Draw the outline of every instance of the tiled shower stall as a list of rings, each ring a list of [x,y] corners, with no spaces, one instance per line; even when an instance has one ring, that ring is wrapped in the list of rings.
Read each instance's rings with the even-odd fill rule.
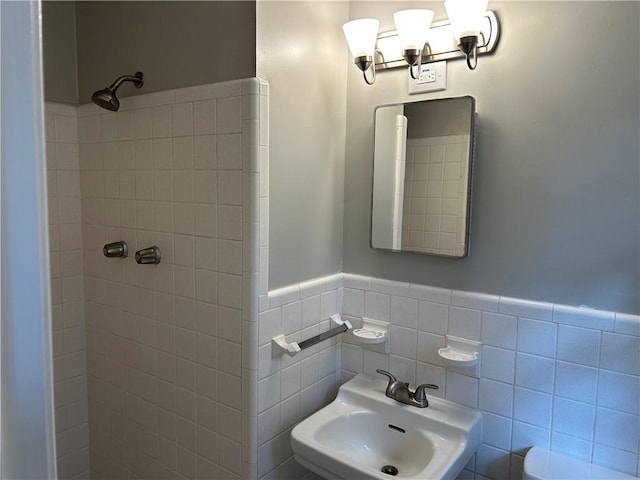
[[[47,103],[47,146],[54,315],[54,354],[58,468],[60,478],[163,478],[247,478],[257,461],[246,439],[255,434],[256,415],[250,413],[246,390],[256,388],[258,366],[250,361],[249,346],[255,337],[259,278],[259,161],[261,150],[260,124],[266,130],[267,87],[255,78],[137,96],[126,99],[118,113],[107,112],[91,104],[78,107]],[[133,258],[135,250],[157,245],[162,255],[159,265],[138,265]],[[128,258],[105,258],[102,253],[103,244],[123,240],[129,247]]]

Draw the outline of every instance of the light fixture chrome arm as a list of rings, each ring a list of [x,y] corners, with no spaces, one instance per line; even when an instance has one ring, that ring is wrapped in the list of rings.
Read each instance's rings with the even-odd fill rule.
[[[394,21],[402,50],[402,56],[409,65],[409,71],[411,78],[418,80],[422,64],[423,51],[427,42],[430,27],[434,14],[433,10],[423,9],[409,9],[407,10],[401,10],[394,13]],[[414,68],[417,64],[417,75]]]
[[[467,36],[461,38],[458,46],[460,50],[464,53],[466,57],[466,61],[467,65],[470,70],[474,70],[477,66],[478,45],[479,39],[475,36]],[[473,58],[473,65],[471,62],[471,58]]]
[[[403,52],[403,57],[409,65],[409,70],[411,78],[418,80],[422,64],[422,55],[423,49],[404,49]],[[418,66],[417,73],[418,74],[414,73],[414,68],[416,65]]]
[[[354,62],[358,68],[362,71],[364,80],[368,85],[372,85],[375,81],[375,74],[374,61],[372,56],[359,56],[354,58]],[[367,70],[372,70],[372,77],[370,81],[367,77]]]

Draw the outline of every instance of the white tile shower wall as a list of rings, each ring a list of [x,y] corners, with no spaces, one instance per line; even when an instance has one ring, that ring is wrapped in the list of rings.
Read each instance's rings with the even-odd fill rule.
[[[245,308],[256,271],[251,234],[257,230],[256,210],[250,189],[256,186],[259,118],[259,83],[257,78],[148,94],[124,99],[119,113],[108,113],[91,104],[79,107],[79,126],[86,302],[91,468],[93,478],[244,478],[243,419],[243,321],[251,317]],[[160,265],[136,265],[134,251],[157,244],[163,254]],[[128,242],[129,258],[104,258],[102,244],[120,240]]]
[[[410,383],[436,383],[442,388],[433,394],[482,410],[484,420],[484,434],[482,444],[460,478],[520,479],[524,454],[529,447],[536,445],[634,475],[640,475],[640,322],[639,316],[437,288],[348,274],[344,274],[342,314],[358,326],[364,316],[392,322],[390,355],[364,349],[346,334],[341,341],[342,382],[361,372],[375,375],[375,368],[385,368]],[[436,349],[444,346],[446,333],[483,342],[479,378],[443,366]]]
[[[290,445],[290,432],[295,424],[334,399],[340,382],[339,337],[334,337],[322,342],[291,357],[272,345],[271,338],[284,333],[288,342],[304,340],[330,328],[330,315],[340,312],[342,275],[337,274],[274,290],[260,297],[258,384],[257,398],[258,418],[258,478],[292,480],[302,478],[309,473],[294,460]]]
[[[406,164],[403,205],[402,240],[403,249],[447,255],[463,255],[466,224],[468,159],[469,135],[454,135],[448,136],[408,139],[406,149]]]
[[[86,345],[85,334],[80,182],[77,123],[77,109],[72,106],[47,102],[45,106],[47,171],[50,238],[51,285],[53,326],[53,353],[56,438],[58,475],[60,479],[85,478],[89,475],[89,434],[87,410],[86,364]]]

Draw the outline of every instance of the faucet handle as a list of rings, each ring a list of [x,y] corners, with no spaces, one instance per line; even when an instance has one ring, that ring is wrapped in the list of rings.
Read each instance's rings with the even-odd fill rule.
[[[401,381],[397,380],[394,375],[382,369],[378,369],[375,371],[386,376],[387,376],[389,380],[385,393],[386,396],[402,403],[409,404],[410,400],[410,391],[407,384]]]
[[[384,375],[388,377],[389,381],[389,383],[395,382],[397,381],[396,377],[392,374],[382,369],[376,369],[376,372]]]
[[[420,384],[416,389],[416,394],[420,393],[419,392],[423,393],[425,390],[426,389],[439,390],[439,386],[434,384]]]
[[[419,402],[428,406],[428,402],[426,393],[426,389],[438,390],[440,386],[433,384],[420,384],[416,389],[414,393],[414,398]]]

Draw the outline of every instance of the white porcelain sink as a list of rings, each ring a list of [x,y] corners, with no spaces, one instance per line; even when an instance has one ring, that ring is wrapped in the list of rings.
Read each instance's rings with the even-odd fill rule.
[[[428,408],[419,408],[399,403],[385,396],[387,382],[361,374],[340,387],[337,397],[332,403],[301,422],[293,429],[291,439],[295,459],[302,465],[329,480],[340,479],[370,479],[411,478],[424,480],[455,479],[473,454],[480,443],[482,432],[482,413],[430,395]],[[395,467],[397,474],[383,473],[383,469],[392,473]]]

